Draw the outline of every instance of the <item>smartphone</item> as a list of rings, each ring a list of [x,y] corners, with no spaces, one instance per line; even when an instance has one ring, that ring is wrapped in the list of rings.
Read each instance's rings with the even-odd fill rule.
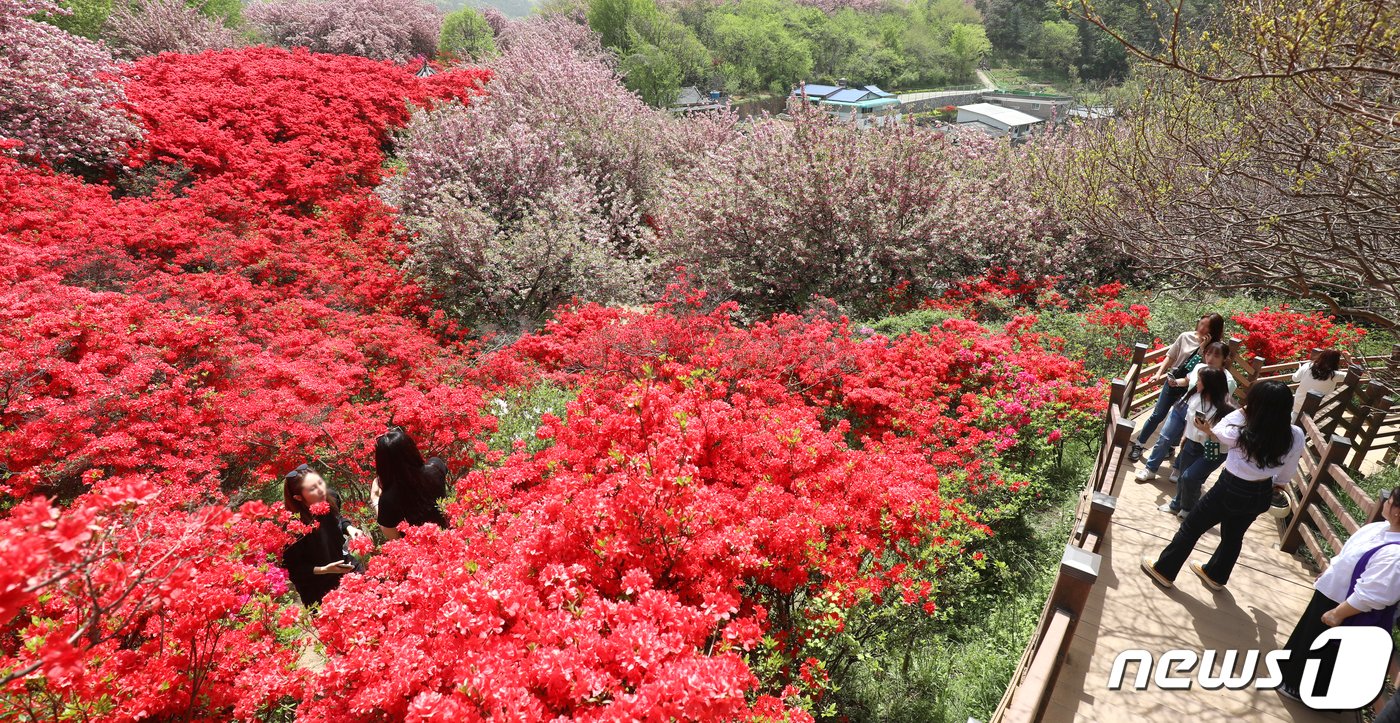
[[[1195,413],[1195,420],[1199,423],[1203,424],[1207,423],[1207,419],[1205,415],[1200,413]]]

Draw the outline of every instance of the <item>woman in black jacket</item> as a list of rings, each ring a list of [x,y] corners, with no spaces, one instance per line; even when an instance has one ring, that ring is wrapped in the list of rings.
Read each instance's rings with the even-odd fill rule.
[[[318,605],[326,594],[338,586],[342,575],[359,569],[359,564],[348,551],[348,540],[364,535],[340,514],[339,494],[328,488],[323,478],[305,463],[284,475],[284,506],[302,522],[315,527],[291,544],[283,553],[282,564],[305,606]]]
[[[449,527],[448,521],[439,507],[439,502],[447,496],[448,468],[443,460],[433,457],[425,462],[414,441],[402,427],[392,427],[377,439],[375,451],[377,478],[372,497],[377,497],[378,523],[386,539],[391,540],[403,536],[397,528],[402,523],[413,525],[434,524],[444,528]]]

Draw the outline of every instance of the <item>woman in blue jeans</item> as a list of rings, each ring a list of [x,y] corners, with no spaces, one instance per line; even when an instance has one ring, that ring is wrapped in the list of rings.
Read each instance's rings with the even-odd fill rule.
[[[1258,382],[1250,388],[1243,409],[1231,413],[1212,428],[1207,438],[1226,450],[1224,468],[1217,482],[1186,517],[1176,534],[1157,559],[1143,558],[1140,566],[1159,584],[1169,589],[1200,537],[1216,525],[1220,525],[1220,540],[1215,552],[1207,563],[1191,562],[1191,569],[1208,588],[1219,591],[1226,585],[1240,554],[1245,534],[1255,518],[1269,508],[1275,487],[1286,485],[1296,472],[1304,446],[1303,430],[1291,423],[1292,394],[1285,384],[1275,381]]]
[[[1204,368],[1197,371],[1196,387],[1187,399],[1185,416],[1191,420],[1185,431],[1185,439],[1180,453],[1174,463],[1174,468],[1179,474],[1176,497],[1158,509],[1185,517],[1195,506],[1204,482],[1226,459],[1217,442],[1210,440],[1211,428],[1234,410],[1229,401],[1230,388],[1227,382],[1228,373],[1218,368]]]
[[[1156,478],[1158,470],[1163,462],[1174,453],[1188,427],[1188,402],[1195,394],[1200,371],[1209,368],[1223,371],[1230,355],[1230,348],[1226,343],[1217,341],[1207,344],[1202,355],[1203,362],[1192,369],[1186,378],[1188,392],[1185,397],[1173,405],[1156,443],[1142,468],[1137,471],[1135,478],[1138,482],[1146,482]],[[1235,390],[1235,381],[1227,372],[1224,376],[1226,387],[1226,400]],[[1174,464],[1173,482],[1186,467]]]
[[[1167,353],[1152,379],[1153,383],[1161,380],[1163,385],[1155,406],[1129,452],[1130,461],[1140,461],[1147,440],[1162,421],[1166,419],[1173,404],[1182,398],[1189,389],[1185,376],[1202,361],[1205,347],[1210,343],[1220,341],[1223,336],[1224,320],[1217,312],[1201,316],[1195,330],[1182,333],[1168,348]]]

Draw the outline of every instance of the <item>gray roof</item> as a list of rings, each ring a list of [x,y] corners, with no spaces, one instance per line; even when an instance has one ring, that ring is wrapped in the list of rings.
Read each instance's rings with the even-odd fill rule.
[[[687,86],[681,88],[678,96],[674,103],[676,105],[694,105],[708,102],[708,97],[700,92],[696,86]]]
[[[977,103],[968,105],[957,106],[960,111],[965,111],[987,117],[1013,127],[1031,125],[1044,122],[1043,119],[1006,107],[988,103]]]

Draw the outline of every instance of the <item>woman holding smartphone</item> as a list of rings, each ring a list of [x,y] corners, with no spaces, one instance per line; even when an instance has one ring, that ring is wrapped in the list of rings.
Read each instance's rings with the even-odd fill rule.
[[[1146,482],[1156,478],[1158,470],[1163,462],[1174,453],[1177,445],[1188,428],[1188,400],[1197,392],[1199,372],[1208,369],[1225,371],[1226,400],[1234,393],[1236,386],[1234,378],[1224,369],[1232,351],[1226,343],[1217,341],[1205,345],[1201,363],[1196,365],[1185,377],[1187,396],[1173,405],[1156,443],[1142,468],[1137,471],[1134,478],[1139,482]],[[1173,481],[1177,481],[1184,467],[1174,465]]]
[[[1163,385],[1156,404],[1130,450],[1129,459],[1135,463],[1141,459],[1147,440],[1162,421],[1166,419],[1172,406],[1184,397],[1189,388],[1186,378],[1190,371],[1202,362],[1206,346],[1223,338],[1224,318],[1216,312],[1201,316],[1195,329],[1183,333],[1168,347],[1166,355],[1153,376],[1153,382],[1161,381]]]
[[[347,541],[364,535],[340,514],[339,495],[328,488],[323,478],[305,463],[284,475],[284,506],[302,522],[316,527],[295,541],[283,553],[282,564],[305,607],[319,604],[326,594],[338,586],[342,575],[358,570],[359,565],[347,551]]]
[[[1191,420],[1185,430],[1185,439],[1173,467],[1178,471],[1177,494],[1173,499],[1160,507],[1162,511],[1177,514],[1185,519],[1196,503],[1205,480],[1226,460],[1211,432],[1213,426],[1234,410],[1229,401],[1231,390],[1227,381],[1229,373],[1217,368],[1203,368],[1196,371],[1196,385],[1186,402],[1186,414]]]

